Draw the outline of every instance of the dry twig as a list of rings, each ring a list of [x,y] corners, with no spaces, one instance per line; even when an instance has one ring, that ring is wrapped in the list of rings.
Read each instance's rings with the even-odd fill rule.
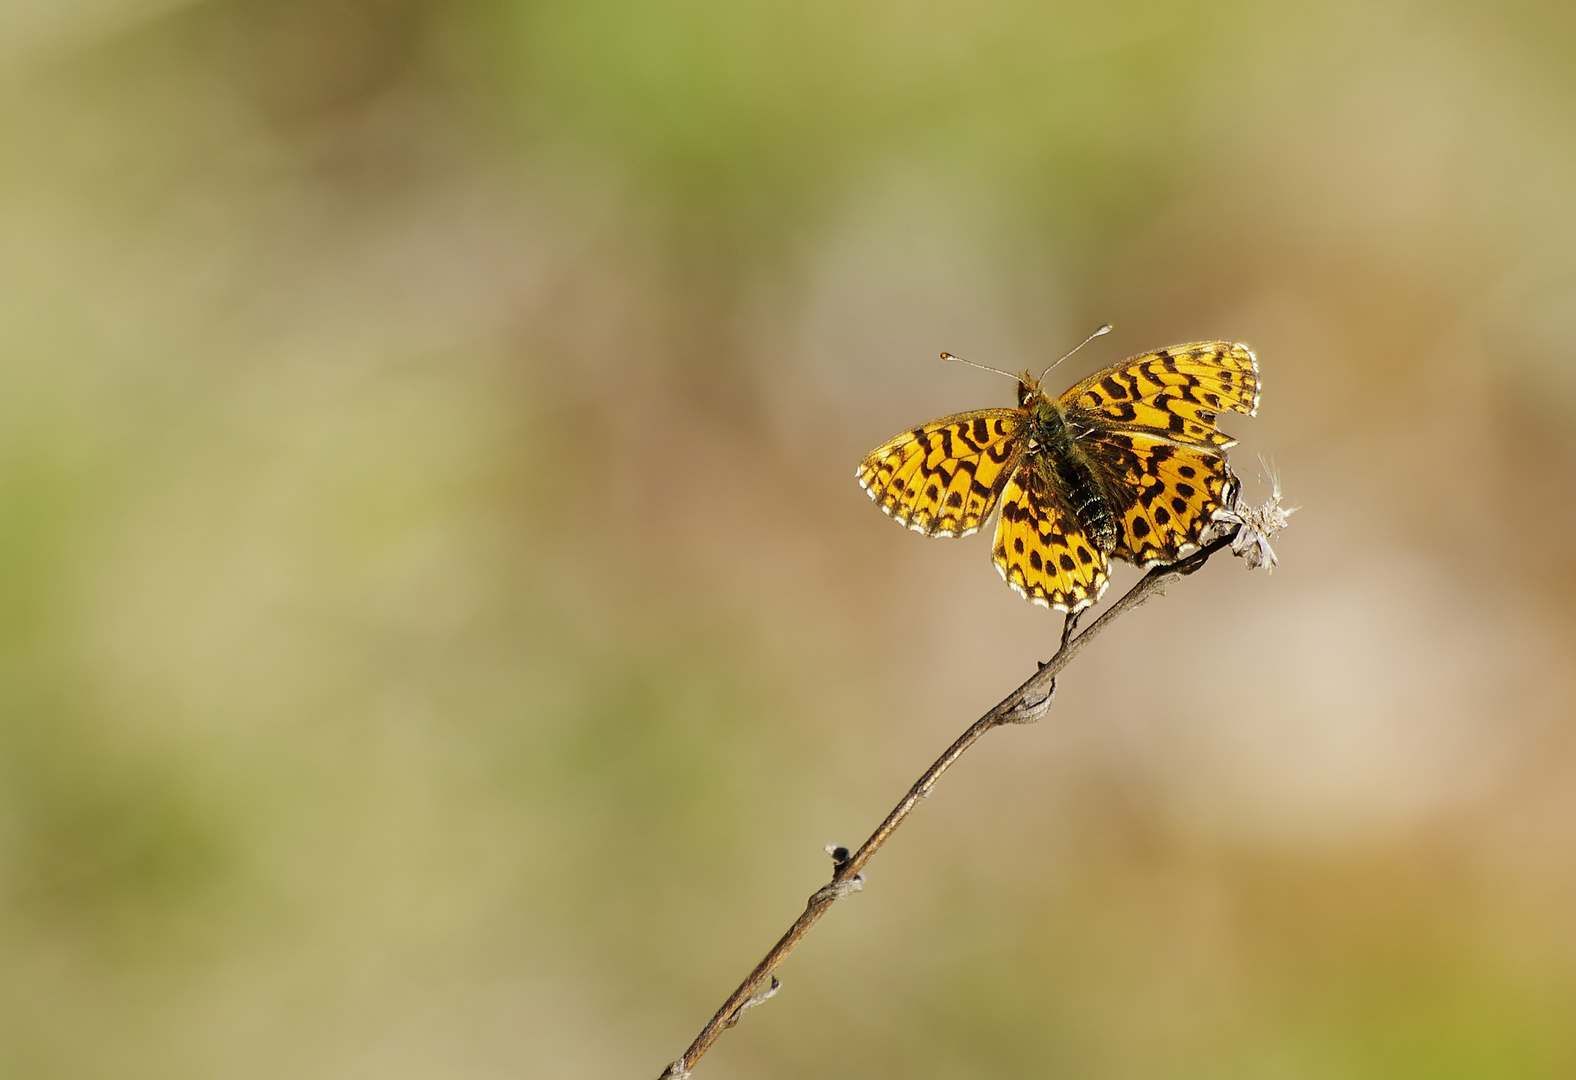
[[[810,896],[805,910],[713,1016],[685,1052],[662,1072],[658,1080],[683,1080],[722,1032],[737,1023],[743,1012],[775,994],[780,985],[773,972],[836,901],[862,888],[861,869],[964,752],[995,726],[1038,721],[1050,708],[1058,675],[1109,623],[1146,602],[1173,582],[1200,569],[1214,554],[1234,543],[1240,530],[1236,526],[1178,562],[1153,568],[1081,633],[1076,633],[1079,615],[1066,617],[1058,650],[1035,674],[971,725],[925,772],[859,849],[850,854],[846,848],[829,849],[834,861],[833,879]]]

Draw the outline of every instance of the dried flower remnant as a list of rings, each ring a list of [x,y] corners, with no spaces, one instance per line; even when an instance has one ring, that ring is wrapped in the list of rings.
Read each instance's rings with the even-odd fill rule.
[[[1248,504],[1241,496],[1240,486],[1234,491],[1231,507],[1216,510],[1212,516],[1222,536],[1232,525],[1238,528],[1231,545],[1234,555],[1243,558],[1249,570],[1263,567],[1271,573],[1278,561],[1269,541],[1288,525],[1288,518],[1301,507],[1281,508],[1282,490],[1279,475],[1272,466],[1264,465],[1272,487],[1271,498],[1255,507]]]

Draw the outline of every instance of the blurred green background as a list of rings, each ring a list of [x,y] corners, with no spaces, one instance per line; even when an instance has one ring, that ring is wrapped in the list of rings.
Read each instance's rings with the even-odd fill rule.
[[[1576,8],[1567,3],[793,3],[456,0],[9,0],[0,25],[0,1076],[54,1078],[655,1077],[830,872],[823,844],[859,842],[934,754],[1049,654],[1060,622],[1000,585],[983,539],[926,542],[885,520],[852,481],[864,452],[917,420],[1012,399],[1004,379],[935,359],[942,348],[1011,370],[1047,362],[1106,320],[1118,328],[1064,365],[1065,380],[1161,344],[1221,337],[1254,345],[1266,386],[1259,418],[1228,417],[1251,496],[1255,454],[1274,455],[1298,515],[1271,578],[1225,558],[1118,625],[1071,669],[1048,721],[991,735],[947,780],[781,972],[785,991],[718,1042],[697,1077],[1459,1078],[1576,1076],[1576,354]]]

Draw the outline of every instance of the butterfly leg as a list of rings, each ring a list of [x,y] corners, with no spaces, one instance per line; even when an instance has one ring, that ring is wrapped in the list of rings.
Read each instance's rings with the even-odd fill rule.
[[[1044,697],[1031,703],[1021,700],[1013,711],[1004,718],[1003,722],[1019,723],[1031,723],[1037,721],[1049,708],[1054,698],[1057,686],[1054,677],[1049,688]],[[1060,645],[1058,653],[1065,648],[1077,626],[1084,609],[1065,615]],[[1037,666],[1043,671],[1051,661],[1040,661]]]
[[[1060,648],[1064,650],[1077,627],[1085,608],[1066,615],[1061,636]]]
[[[1079,622],[1084,609],[1068,614],[1064,616],[1064,625],[1062,630],[1058,653],[1065,649]],[[1042,670],[1050,665],[1051,661],[1038,661],[1038,668]]]

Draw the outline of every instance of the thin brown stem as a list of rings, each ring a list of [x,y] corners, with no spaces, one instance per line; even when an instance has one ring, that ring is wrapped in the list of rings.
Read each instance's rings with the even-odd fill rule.
[[[1004,724],[1034,722],[1044,715],[1051,703],[1057,675],[1110,623],[1163,591],[1167,585],[1200,569],[1211,556],[1231,543],[1235,530],[1175,563],[1154,567],[1081,633],[1075,633],[1079,616],[1070,614],[1065,621],[1058,650],[1036,673],[971,725],[921,776],[856,853],[835,852],[833,879],[810,896],[805,910],[715,1013],[683,1055],[664,1070],[658,1080],[683,1080],[723,1031],[737,1023],[742,1013],[775,993],[779,984],[773,973],[835,901],[861,888],[860,870],[883,845],[958,758],[987,732]]]

